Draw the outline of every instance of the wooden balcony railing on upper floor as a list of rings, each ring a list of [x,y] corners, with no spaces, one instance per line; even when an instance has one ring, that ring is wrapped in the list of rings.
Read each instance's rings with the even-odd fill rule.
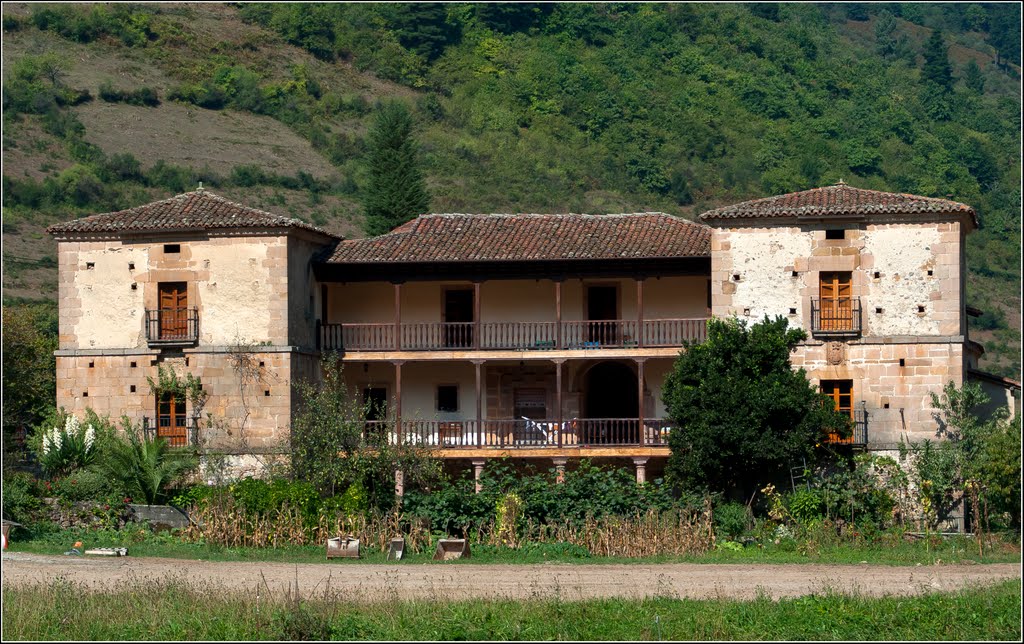
[[[523,418],[517,419],[460,420],[456,421],[424,420],[402,421],[401,431],[396,432],[392,421],[366,421],[364,437],[368,445],[378,445],[385,441],[393,445],[401,444],[429,448],[485,448],[508,449],[543,448],[596,448],[622,446],[666,446],[671,423],[663,419],[644,419],[642,433],[640,419],[573,419],[560,421],[554,420],[533,420]]]
[[[705,340],[707,318],[679,319],[575,321],[551,322],[439,323],[423,322],[401,323],[358,323],[320,324],[318,336],[321,350],[374,351],[512,350],[596,349],[603,348],[677,347],[687,341],[701,341]]]

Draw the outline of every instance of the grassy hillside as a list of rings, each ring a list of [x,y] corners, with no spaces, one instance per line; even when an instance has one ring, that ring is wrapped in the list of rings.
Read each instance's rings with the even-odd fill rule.
[[[4,295],[52,296],[55,283],[54,248],[41,230],[52,221],[131,205],[191,188],[200,180],[229,197],[315,222],[347,235],[361,235],[360,191],[365,185],[365,132],[378,100],[402,100],[413,108],[434,212],[615,212],[657,209],[688,217],[724,203],[844,181],[859,187],[950,197],[976,207],[983,228],[970,236],[968,302],[986,312],[971,332],[987,346],[985,368],[1011,376],[1020,371],[1020,11],[1014,5],[705,5],[612,5],[353,4],[32,6],[4,5]],[[946,85],[934,83],[924,55],[933,30],[941,28],[952,74]]]

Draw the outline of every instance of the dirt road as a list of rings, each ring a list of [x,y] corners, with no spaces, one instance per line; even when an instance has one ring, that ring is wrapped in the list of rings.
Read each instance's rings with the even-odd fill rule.
[[[1021,564],[950,565],[907,567],[872,565],[818,565],[812,564],[744,565],[720,564],[598,565],[546,564],[531,565],[419,564],[376,565],[351,563],[297,564],[257,562],[215,562],[153,558],[68,557],[4,552],[2,559],[3,586],[49,581],[59,577],[96,588],[111,587],[127,582],[147,583],[169,579],[181,579],[198,588],[256,592],[272,596],[283,595],[297,580],[301,594],[343,593],[354,600],[404,599],[442,597],[448,599],[478,597],[498,598],[559,597],[564,599],[667,596],[693,598],[725,597],[751,599],[762,593],[775,599],[833,590],[871,595],[907,595],[933,591],[944,591],[1011,578],[1021,579]]]

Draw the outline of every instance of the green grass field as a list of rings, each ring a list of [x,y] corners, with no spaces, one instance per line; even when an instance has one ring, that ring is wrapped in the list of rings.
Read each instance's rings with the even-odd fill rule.
[[[1021,640],[1021,588],[1019,580],[949,593],[909,597],[871,598],[833,594],[778,600],[760,598],[752,601],[655,599],[637,600],[609,599],[572,602],[555,599],[526,600],[388,601],[366,605],[347,604],[337,595],[294,604],[281,597],[269,599],[220,592],[216,589],[191,587],[185,582],[144,580],[109,591],[94,592],[63,582],[4,590],[2,614],[5,640],[243,640],[272,639],[403,640],[759,640]]]

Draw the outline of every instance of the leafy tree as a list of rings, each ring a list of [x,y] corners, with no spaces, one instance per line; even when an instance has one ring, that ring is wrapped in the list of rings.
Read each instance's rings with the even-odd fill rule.
[[[967,8],[963,15],[962,25],[964,29],[971,31],[983,31],[987,29],[987,25],[988,15],[985,9],[981,6],[977,4],[970,4]]]
[[[847,18],[854,21],[866,21],[870,18],[867,7],[864,3],[851,3],[847,5]]]
[[[407,108],[399,102],[389,102],[380,107],[368,136],[369,145],[368,158],[370,180],[364,195],[364,205],[367,216],[367,232],[371,235],[382,234],[428,210],[430,199],[422,174],[418,166],[416,146],[412,136],[412,118]]]
[[[356,400],[345,381],[340,361],[330,353],[321,359],[322,378],[319,383],[301,381],[295,385],[302,404],[293,422],[290,437],[292,480],[310,482],[323,497],[341,495],[354,487],[366,490],[371,507],[390,511],[394,504],[394,475],[396,470],[402,470],[406,485],[413,487],[430,483],[439,475],[439,464],[424,449],[408,444],[396,444],[394,426],[386,425],[368,435],[365,421],[369,410]]]
[[[526,31],[532,27],[539,26],[555,7],[554,3],[481,3],[476,6],[476,15],[481,22],[492,29],[505,34]]]
[[[1021,31],[1021,10],[1020,5],[1013,3],[993,3],[988,5],[989,23],[989,42],[997,51],[996,64],[1004,68],[1007,61],[1017,64],[1021,64],[1021,43],[1020,39]]]
[[[1003,407],[987,420],[979,417],[976,410],[990,400],[976,382],[966,382],[959,388],[950,380],[939,395],[931,393],[932,406],[937,410],[935,417],[939,425],[937,436],[945,440],[935,442],[929,441],[901,449],[905,454],[912,450],[914,454],[912,473],[916,485],[928,507],[933,508],[932,523],[951,512],[969,486],[978,484],[995,511],[1008,514],[1012,525],[1020,526],[1020,511],[1021,441],[1019,417],[1009,422],[1009,411]]]
[[[888,60],[905,59],[910,53],[907,37],[898,30],[898,24],[895,16],[887,10],[883,10],[878,16],[874,29],[876,41],[876,50],[880,55]]]
[[[980,68],[973,58],[967,64],[964,69],[964,73],[963,77],[965,85],[973,92],[978,95],[984,94],[985,79]]]
[[[2,379],[3,389],[3,437],[5,453],[27,436],[28,429],[39,424],[55,404],[56,392],[54,351],[58,348],[57,310],[54,303],[12,303],[3,305],[2,318],[2,337],[3,359]]]
[[[817,447],[832,433],[848,433],[850,419],[835,412],[830,402],[807,379],[803,369],[793,370],[789,360],[790,353],[807,335],[802,329],[789,329],[786,318],[767,319],[748,328],[743,320],[711,319],[708,324],[707,341],[689,345],[682,351],[665,383],[663,397],[669,415],[679,429],[670,435],[671,454],[665,474],[684,489],[739,493],[747,496],[760,484],[776,478],[805,457],[813,463]]]
[[[447,7],[440,3],[405,3],[396,6],[396,15],[394,19],[394,29],[401,45],[423,56],[429,61],[436,59],[444,50],[447,45],[457,42],[459,35],[458,25],[447,22]]]
[[[923,51],[924,62],[921,76],[922,82],[940,87],[946,92],[951,92],[953,85],[952,67],[948,57],[948,49],[945,43],[941,30],[934,30]]]

